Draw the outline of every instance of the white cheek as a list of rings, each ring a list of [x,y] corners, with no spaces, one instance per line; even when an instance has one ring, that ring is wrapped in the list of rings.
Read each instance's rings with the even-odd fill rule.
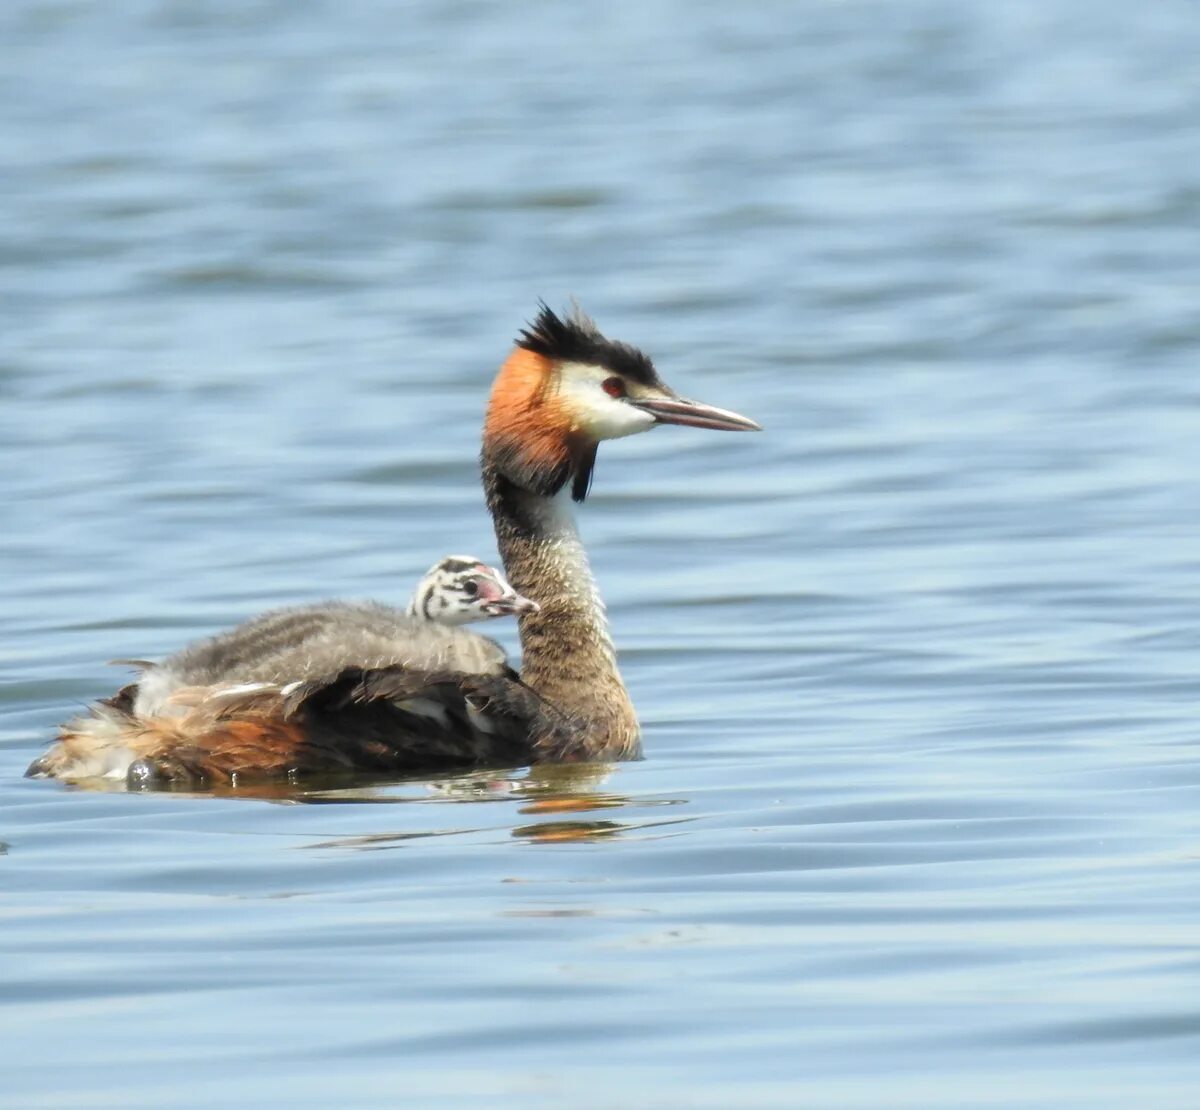
[[[604,395],[606,403],[599,405],[583,414],[582,423],[587,430],[598,439],[614,439],[645,431],[654,425],[655,421],[653,417],[625,402],[611,399]]]
[[[598,440],[615,439],[645,431],[655,424],[654,418],[625,401],[611,397],[601,388],[602,372],[590,367],[577,367],[568,365],[563,368],[559,386],[560,394],[567,403],[573,418],[580,427]]]

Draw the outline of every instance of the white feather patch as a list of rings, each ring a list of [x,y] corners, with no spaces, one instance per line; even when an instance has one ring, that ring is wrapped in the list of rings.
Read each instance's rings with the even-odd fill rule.
[[[239,696],[273,688],[274,684],[265,682],[252,682],[217,689],[211,696],[215,698],[226,698]]]
[[[417,716],[432,720],[444,728],[449,728],[449,718],[444,707],[432,699],[415,697],[394,702],[398,708]]]
[[[468,718],[472,726],[481,733],[488,734],[494,734],[497,728],[496,723],[488,716],[486,712],[477,708],[467,698],[466,705]]]

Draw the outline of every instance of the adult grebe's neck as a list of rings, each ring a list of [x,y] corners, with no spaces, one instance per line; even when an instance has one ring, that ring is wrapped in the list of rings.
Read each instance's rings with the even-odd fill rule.
[[[539,612],[521,616],[522,679],[542,697],[583,724],[581,750],[561,755],[585,759],[628,759],[640,756],[640,734],[636,715],[617,668],[615,652],[603,606],[569,507],[567,489],[554,496],[535,493],[512,482],[485,458],[483,469],[484,486],[506,575],[517,592],[539,603]]]

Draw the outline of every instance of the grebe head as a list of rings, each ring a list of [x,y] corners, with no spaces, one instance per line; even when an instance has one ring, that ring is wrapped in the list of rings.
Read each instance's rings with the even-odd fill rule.
[[[659,377],[649,357],[632,346],[607,339],[577,306],[565,319],[543,304],[536,319],[518,336],[517,345],[499,373],[492,391],[484,433],[484,457],[515,483],[545,496],[557,493],[570,479],[572,496],[578,502],[587,497],[598,443],[646,431],[662,423],[731,431],[762,430],[756,422],[732,412],[679,397]]]
[[[434,565],[419,582],[408,609],[411,616],[445,625],[458,625],[502,616],[536,612],[540,606],[516,592],[499,571],[470,556],[447,556]]]

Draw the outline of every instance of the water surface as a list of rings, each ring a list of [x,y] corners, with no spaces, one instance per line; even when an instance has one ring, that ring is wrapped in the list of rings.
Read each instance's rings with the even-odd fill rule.
[[[4,1103],[16,1107],[216,1105],[764,1106],[1193,1106],[1200,1073],[1200,746],[1198,742],[1200,342],[1200,23],[1191,4],[957,3],[649,4],[615,15],[566,5],[131,2],[117,6],[10,0],[0,18],[0,478],[4,491],[0,576],[0,857]],[[495,555],[474,465],[489,376],[541,296],[560,306],[572,294],[614,335],[644,346],[678,390],[762,419],[754,438],[671,429],[604,447],[582,525],[645,730],[646,762],[616,767],[494,773],[257,798],[92,793],[19,778],[60,720],[123,679],[106,659],[157,656],[267,606],[338,595],[402,601],[419,572],[444,551]]]

